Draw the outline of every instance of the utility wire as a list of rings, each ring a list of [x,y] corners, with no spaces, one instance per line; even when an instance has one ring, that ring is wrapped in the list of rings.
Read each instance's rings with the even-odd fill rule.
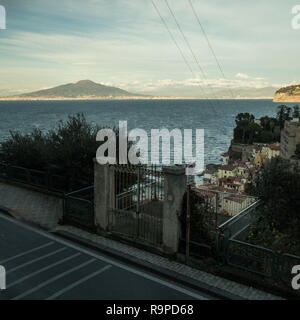
[[[192,55],[202,75],[203,79],[207,82],[208,82],[208,80],[204,71],[200,64],[196,54],[195,53],[187,38],[180,25],[175,15],[168,2],[168,0],[165,0],[165,2],[176,24],[178,29],[180,32],[184,40]],[[215,95],[214,98],[216,99]],[[210,89],[211,91],[211,88]]]
[[[167,24],[165,20],[161,14],[158,8],[154,2],[153,0],[150,0],[157,13],[166,29],[168,32],[171,38],[181,55],[183,59],[189,70],[194,78],[198,78],[197,77],[192,68],[190,64],[186,58],[182,50],[176,40]],[[205,96],[205,93],[203,88],[200,83],[199,85],[200,87],[204,96]]]
[[[227,77],[226,77],[220,62],[218,58],[208,37],[198,15],[192,2],[192,0],[188,0],[193,12],[200,27],[203,34],[210,49],[215,60],[219,70],[222,76],[225,80],[228,80]],[[229,87],[228,89],[230,94],[235,101],[235,99],[232,91]]]

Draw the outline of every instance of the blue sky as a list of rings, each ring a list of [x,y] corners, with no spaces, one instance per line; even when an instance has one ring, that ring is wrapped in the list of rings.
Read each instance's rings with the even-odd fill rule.
[[[278,87],[293,83],[299,83],[300,65],[299,59],[300,49],[300,30],[293,30],[291,26],[292,7],[298,4],[296,0],[225,0],[193,0],[194,5],[223,68],[227,79],[222,77],[192,12],[187,0],[168,0],[195,52],[208,81],[201,80],[195,64],[163,0],[154,0],[196,74],[196,80],[186,66],[149,0],[0,0],[0,5],[5,6],[7,14],[7,30],[0,30],[0,71],[0,95],[22,92],[26,92],[85,79],[90,79],[97,82],[120,87],[135,92],[160,93],[167,89],[172,95],[176,95],[176,87],[188,88],[197,95],[199,81],[204,86],[210,85],[217,88],[230,87],[234,88],[247,87],[258,88],[272,86]]]

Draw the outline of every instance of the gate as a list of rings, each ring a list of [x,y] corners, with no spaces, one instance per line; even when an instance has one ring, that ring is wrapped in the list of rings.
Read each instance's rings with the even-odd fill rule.
[[[114,174],[114,188],[115,192],[114,196],[113,207],[109,209],[109,230],[114,234],[140,243],[144,243],[158,247],[162,245],[162,239],[163,219],[162,221],[164,193],[163,186],[164,179],[163,172],[153,166],[150,168],[143,166],[119,165],[113,166]]]

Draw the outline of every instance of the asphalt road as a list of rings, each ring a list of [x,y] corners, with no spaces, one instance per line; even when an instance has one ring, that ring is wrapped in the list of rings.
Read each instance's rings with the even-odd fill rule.
[[[34,300],[49,299],[68,300],[72,299],[89,300],[191,300],[198,299],[203,301],[211,298],[204,294],[164,279],[138,268],[130,266],[68,241],[63,240],[56,236],[28,226],[0,213],[0,264],[6,268],[6,290],[0,290],[0,300]]]

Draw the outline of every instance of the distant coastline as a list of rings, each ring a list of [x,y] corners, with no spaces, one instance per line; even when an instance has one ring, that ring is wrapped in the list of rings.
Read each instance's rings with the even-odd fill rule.
[[[122,97],[92,97],[86,96],[73,98],[61,97],[51,97],[53,98],[45,97],[18,97],[14,96],[12,97],[0,97],[0,101],[85,101],[92,100],[90,101],[102,100],[106,101],[113,100],[118,100],[116,101],[123,100],[273,100],[273,97],[248,97],[226,98],[217,98],[213,99],[209,98],[185,97],[143,97],[139,96],[135,97],[131,96],[127,97],[126,96]]]

